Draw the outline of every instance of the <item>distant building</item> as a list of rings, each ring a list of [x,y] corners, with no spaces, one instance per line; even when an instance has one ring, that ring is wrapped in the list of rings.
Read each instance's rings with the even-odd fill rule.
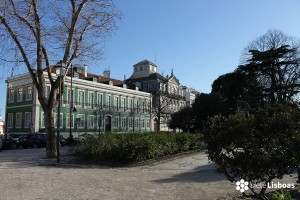
[[[152,103],[153,107],[152,112],[154,113],[153,117],[154,125],[154,130],[169,130],[168,126],[168,122],[171,114],[186,106],[191,106],[195,99],[196,95],[196,91],[186,87],[187,86],[181,86],[179,81],[173,73],[172,69],[171,75],[166,77],[162,75],[157,72],[158,70],[156,64],[155,64],[148,60],[143,60],[133,66],[133,72],[130,78],[126,80],[126,83],[138,87],[142,91],[148,92],[152,94]],[[158,127],[158,120],[160,120],[160,127]]]
[[[112,132],[142,132],[151,130],[150,98],[150,94],[135,89],[131,89],[122,81],[110,78],[110,71],[106,69],[104,76],[88,73],[87,66],[74,65],[73,70],[73,74],[68,74],[65,80],[61,111],[61,134],[66,137],[69,135],[70,123],[74,137],[75,136],[82,133],[95,133],[107,131]],[[38,100],[37,91],[32,82],[31,76],[28,73],[10,77],[6,80],[7,86],[6,126],[9,133],[16,133],[45,132],[44,112]],[[46,81],[46,95],[49,95],[50,87],[50,83],[47,77],[47,73],[45,73]],[[73,104],[77,110],[70,116],[70,106]],[[73,100],[71,93],[71,75],[72,80]],[[56,114],[55,117],[55,128],[57,125]],[[55,77],[54,68],[52,68],[54,77]]]
[[[0,135],[3,135],[4,133],[5,127],[4,126],[4,122],[2,121],[2,117],[0,117]]]

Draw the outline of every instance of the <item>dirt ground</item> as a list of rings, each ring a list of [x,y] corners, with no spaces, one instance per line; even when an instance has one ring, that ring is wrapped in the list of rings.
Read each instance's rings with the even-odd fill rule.
[[[162,162],[144,166],[128,167],[105,167],[89,165],[80,165],[68,164],[65,162],[67,157],[62,158],[63,163],[60,167],[54,166],[55,160],[47,160],[42,158],[45,156],[45,149],[18,149],[16,150],[6,151],[0,152],[0,200],[7,200],[76,200],[126,199],[158,199],[171,200],[175,199],[200,200],[221,200],[232,199],[241,193],[235,189],[235,184],[226,180],[225,177],[214,172],[215,165],[208,162],[205,152],[201,152]],[[281,181],[295,183],[297,178],[295,174]],[[69,150],[65,147],[61,151],[66,154]]]

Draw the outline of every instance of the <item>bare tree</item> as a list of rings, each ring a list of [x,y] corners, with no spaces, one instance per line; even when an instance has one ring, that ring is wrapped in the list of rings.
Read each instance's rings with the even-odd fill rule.
[[[55,133],[54,122],[54,109],[60,94],[56,95],[59,87],[63,87],[66,74],[55,79],[51,73],[51,66],[59,60],[66,64],[67,71],[73,62],[77,59],[81,60],[93,58],[99,58],[103,46],[103,42],[112,32],[116,27],[116,19],[121,17],[112,0],[71,0],[67,1],[63,0],[58,1],[54,0],[43,1],[35,0],[0,0],[0,35],[1,39],[0,48],[0,62],[12,67],[18,65],[23,64],[31,76],[34,85],[37,90],[40,103],[45,115],[46,135],[46,157],[56,157]],[[48,76],[51,86],[49,98],[45,96],[45,80]]]

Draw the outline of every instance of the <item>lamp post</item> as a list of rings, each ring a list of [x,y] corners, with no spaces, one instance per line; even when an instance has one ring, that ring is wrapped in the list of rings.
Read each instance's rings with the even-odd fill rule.
[[[56,140],[57,150],[57,165],[61,164],[60,163],[60,115],[61,103],[62,97],[61,79],[64,74],[65,74],[66,66],[61,60],[60,63],[59,61],[55,67],[56,69],[56,73],[58,80],[59,78],[59,97],[58,102],[57,125],[57,136]]]
[[[71,64],[70,68],[71,72],[70,77],[71,75],[71,84],[70,99],[71,97],[69,104],[70,102],[70,117],[69,115],[70,123],[69,138],[71,143],[73,142],[72,127],[72,122],[73,120],[72,115],[72,111],[74,106],[73,105],[73,95],[72,82],[73,72],[73,68]]]

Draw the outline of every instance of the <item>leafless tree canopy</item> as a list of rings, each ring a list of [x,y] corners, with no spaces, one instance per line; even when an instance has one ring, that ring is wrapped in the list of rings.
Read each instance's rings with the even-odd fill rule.
[[[54,108],[57,101],[56,93],[57,89],[63,85],[66,74],[60,77],[55,80],[50,73],[50,67],[55,64],[60,60],[69,68],[75,59],[97,59],[101,57],[101,51],[103,43],[116,27],[116,20],[119,19],[120,15],[112,0],[9,0],[0,0],[0,63],[13,69],[17,66],[23,66],[30,74],[34,85],[38,92],[38,98],[44,111],[47,137],[47,157],[54,157],[56,148],[55,143],[54,114]],[[51,89],[49,97],[45,96],[45,68],[48,73]]]
[[[84,60],[101,58],[103,43],[116,27],[116,19],[120,17],[120,14],[111,0],[49,0],[45,1],[33,0],[0,0],[0,18],[1,22],[0,31],[1,42],[0,47],[0,62],[6,66],[14,64],[20,65],[35,69],[39,67],[39,59],[38,48],[41,48],[42,54],[42,66],[45,67],[62,60],[66,63],[72,63],[74,59],[79,59]]]

